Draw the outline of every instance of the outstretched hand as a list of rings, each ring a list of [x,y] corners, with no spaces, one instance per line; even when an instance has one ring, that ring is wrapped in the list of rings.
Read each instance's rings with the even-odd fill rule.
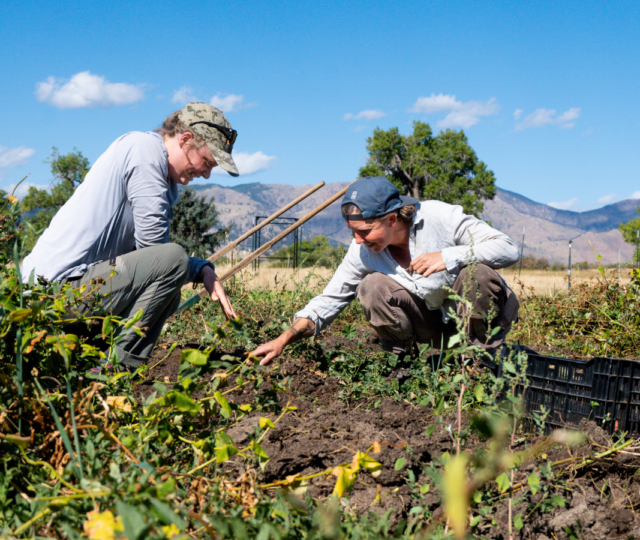
[[[263,357],[260,363],[261,366],[268,365],[271,361],[279,356],[283,352],[285,345],[281,339],[276,339],[259,346],[255,350],[248,354],[249,360],[252,356],[258,358]]]
[[[210,296],[211,300],[219,302],[227,319],[235,319],[237,316],[216,273],[210,266],[205,266],[202,270],[202,274],[203,284]]]
[[[408,269],[409,273],[417,273],[426,277],[434,273],[446,270],[446,265],[442,258],[442,252],[437,252],[433,253],[429,253],[420,255],[413,259],[410,264]]]

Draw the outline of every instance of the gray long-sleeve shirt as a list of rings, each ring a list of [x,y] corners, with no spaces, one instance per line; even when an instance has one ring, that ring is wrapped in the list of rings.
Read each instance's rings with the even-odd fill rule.
[[[21,270],[24,281],[28,280],[31,273],[50,281],[58,281],[82,276],[90,266],[132,251],[169,242],[169,221],[172,216],[172,207],[178,200],[178,187],[168,176],[168,155],[161,136],[152,132],[131,132],[120,137],[100,156],[73,195],[58,212],[37,242],[32,252],[24,259]],[[191,257],[189,279],[195,282],[203,266],[212,263]]]
[[[463,212],[462,207],[437,201],[420,202],[410,232],[409,250],[412,260],[422,254],[440,252],[447,269],[425,277],[419,274],[411,274],[394,260],[387,248],[377,253],[353,241],[343,261],[322,293],[310,301],[295,317],[306,318],[314,321],[316,334],[329,325],[355,296],[357,287],[367,274],[375,272],[385,273],[408,291],[424,300],[428,308],[442,310],[443,320],[448,320],[447,314],[454,303],[446,298],[460,270],[472,262],[483,263],[495,269],[510,266],[519,260],[518,248],[511,238],[480,220]]]

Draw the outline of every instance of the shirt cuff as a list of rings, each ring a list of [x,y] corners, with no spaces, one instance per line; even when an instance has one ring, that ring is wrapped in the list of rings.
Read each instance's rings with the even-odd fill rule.
[[[298,318],[305,318],[310,320],[315,324],[314,336],[318,335],[322,329],[322,325],[320,320],[318,316],[315,312],[308,310],[301,310],[294,315],[294,320]]]
[[[202,278],[201,274],[202,270],[205,266],[209,266],[215,271],[215,267],[212,262],[193,257],[189,257],[189,281],[195,283],[202,283]]]

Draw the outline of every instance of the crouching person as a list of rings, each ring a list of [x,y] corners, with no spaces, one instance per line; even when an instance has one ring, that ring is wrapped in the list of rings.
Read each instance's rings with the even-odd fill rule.
[[[147,360],[166,320],[179,306],[181,287],[189,282],[202,282],[213,300],[220,302],[226,316],[234,319],[236,315],[210,262],[188,256],[180,245],[169,243],[169,225],[173,206],[179,199],[178,185],[186,186],[195,177],[209,178],[212,169],[219,165],[231,175],[239,176],[231,152],[237,135],[221,111],[205,103],[190,103],[185,108],[170,115],[156,132],[131,132],[117,139],[93,165],[82,183],[53,219],[23,263],[21,273],[26,282],[31,274],[49,281],[67,283],[74,287],[100,283],[101,306],[92,313],[88,313],[88,306],[78,308],[79,314],[93,315],[112,314],[128,319],[141,309],[144,313],[138,324],[145,332],[141,337],[130,328],[115,345],[118,362],[134,369]]]
[[[477,218],[464,214],[461,207],[437,201],[420,201],[416,198],[400,195],[396,187],[384,177],[364,177],[349,186],[342,201],[342,215],[354,238],[343,261],[324,291],[296,314],[292,325],[279,337],[258,347],[252,353],[264,366],[280,355],[286,346],[304,337],[315,335],[328,326],[349,303],[357,297],[367,319],[378,334],[383,349],[398,354],[409,353],[414,343],[428,343],[439,349],[456,330],[455,321],[450,318],[451,309],[464,310],[449,298],[449,288],[472,304],[468,330],[471,343],[487,349],[493,349],[501,344],[516,319],[519,305],[515,295],[495,270],[515,264],[519,257],[517,246],[510,238]],[[488,329],[500,327],[498,334],[488,337]]]

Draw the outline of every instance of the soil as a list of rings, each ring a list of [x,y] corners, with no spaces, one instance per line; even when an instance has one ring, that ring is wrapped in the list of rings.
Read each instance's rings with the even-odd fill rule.
[[[338,398],[341,387],[338,380],[318,371],[316,365],[303,359],[285,359],[269,376],[290,378],[290,391],[281,396],[282,405],[294,405],[298,410],[284,416],[261,443],[270,458],[259,481],[267,483],[282,480],[291,475],[309,475],[350,462],[356,451],[366,452],[375,443],[380,443],[381,452],[369,455],[384,465],[380,475],[359,474],[345,503],[355,515],[390,512],[390,519],[394,527],[413,517],[408,511],[419,504],[431,513],[433,522],[443,522],[443,512],[437,488],[422,467],[434,461],[445,452],[455,454],[455,445],[446,427],[457,429],[457,419],[453,417],[438,421],[431,409],[400,401],[371,399],[348,404]],[[543,500],[542,492],[522,498],[522,492],[513,493],[512,515],[522,514],[525,518],[523,530],[514,530],[514,538],[537,540],[578,538],[582,540],[600,540],[608,538],[640,538],[640,518],[633,509],[640,503],[640,481],[635,474],[640,468],[640,453],[617,453],[571,473],[571,468],[583,458],[602,452],[613,444],[608,434],[592,422],[583,421],[579,429],[588,435],[588,442],[577,448],[569,449],[561,444],[550,444],[543,454],[522,464],[515,474],[514,485],[526,485],[528,477],[535,467],[550,462],[573,459],[555,468],[556,478],[552,492],[563,499],[564,507],[550,508]],[[474,532],[477,538],[508,539],[509,535],[506,525],[509,520],[508,496],[499,498],[491,513],[494,524],[485,519]],[[138,386],[139,397],[147,397],[152,391],[150,380],[176,381],[181,350],[177,349],[149,374],[146,381]],[[261,416],[269,416],[262,412],[247,417],[227,432],[240,447]],[[315,498],[327,497],[332,491],[336,480],[335,476],[321,476],[310,481],[307,493]],[[430,484],[430,490],[421,502],[415,499],[407,482],[410,470],[414,473],[418,485]],[[244,474],[242,461],[226,463],[226,470],[233,479]],[[250,390],[226,396],[238,404],[253,402]],[[484,442],[473,436],[465,442],[469,451],[486,447]],[[168,354],[161,347],[157,348],[149,365],[153,365]],[[543,437],[527,439],[527,447],[543,444]],[[405,467],[395,471],[396,460],[405,457]],[[427,438],[425,430],[435,424],[435,431]],[[222,352],[240,356],[242,350]],[[463,418],[463,429],[467,427],[467,418]],[[369,339],[368,344],[374,348],[373,340]]]

